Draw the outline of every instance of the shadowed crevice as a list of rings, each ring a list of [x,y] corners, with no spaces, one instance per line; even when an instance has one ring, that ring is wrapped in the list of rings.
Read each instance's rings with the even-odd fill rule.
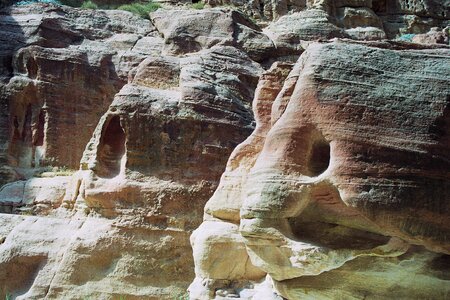
[[[117,176],[120,172],[121,165],[121,161],[125,153],[126,149],[125,145],[126,141],[126,136],[121,124],[119,116],[113,116],[110,120],[106,122],[106,125],[101,137],[100,142],[98,153],[99,167],[98,172],[98,176],[110,178]]]

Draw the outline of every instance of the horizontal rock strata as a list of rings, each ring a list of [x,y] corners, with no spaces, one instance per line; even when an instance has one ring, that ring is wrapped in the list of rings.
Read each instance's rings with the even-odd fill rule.
[[[365,44],[336,41],[332,43],[316,43],[309,46],[288,75],[281,76],[281,66],[274,66],[269,75],[271,85],[260,85],[254,104],[258,125],[254,132],[231,156],[218,188],[205,207],[205,221],[191,237],[196,265],[196,278],[190,288],[193,299],[207,299],[218,296],[217,290],[230,288],[237,295],[246,285],[263,280],[263,273],[258,279],[250,269],[215,268],[218,265],[238,266],[247,261],[270,275],[275,291],[289,299],[308,297],[330,299],[336,295],[358,299],[364,297],[387,298],[391,295],[420,299],[426,294],[434,298],[441,298],[448,293],[448,278],[443,278],[432,269],[423,272],[424,284],[416,284],[414,280],[402,281],[403,275],[448,259],[449,249],[449,155],[449,71],[450,58],[448,48],[405,50],[394,43]],[[395,292],[376,288],[386,275],[390,277],[388,286],[395,284]],[[225,240],[230,251],[219,259],[214,255]],[[413,265],[403,262],[409,260],[421,261]],[[385,271],[384,276],[375,272],[381,268]],[[366,279],[365,283],[359,282],[358,275]],[[367,269],[358,273],[362,265]]]
[[[337,297],[353,298],[444,298],[448,293],[448,271],[449,105],[449,17],[442,1],[298,0],[207,0],[203,9],[194,9],[192,1],[158,1],[162,7],[145,18],[120,10],[83,9],[51,4],[16,5],[0,9],[0,298],[27,299],[186,299],[188,285],[191,299],[258,299],[270,300]],[[416,275],[415,279],[398,281],[408,274]],[[119,3],[98,0],[97,4]]]

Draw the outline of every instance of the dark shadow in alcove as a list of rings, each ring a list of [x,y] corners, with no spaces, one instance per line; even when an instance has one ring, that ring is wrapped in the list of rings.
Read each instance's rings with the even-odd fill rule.
[[[43,110],[41,110],[38,117],[38,123],[36,129],[37,131],[34,137],[33,144],[33,146],[43,146],[44,142],[44,138],[45,134],[44,132],[45,126],[45,111]]]
[[[22,143],[23,141],[26,145],[30,145],[31,147],[31,135],[32,135],[31,131],[32,113],[32,109],[31,104],[28,104],[25,114],[22,131],[21,136],[22,134]]]
[[[126,144],[126,136],[121,124],[119,116],[114,116],[106,122],[101,136],[97,154],[98,162],[97,174],[101,177],[111,178],[116,176],[120,173],[121,163],[123,157],[126,151],[125,142]]]
[[[383,14],[387,12],[387,7],[386,0],[374,0],[372,3],[372,7],[373,11],[377,14]]]
[[[22,256],[17,256],[6,261],[6,263],[0,263],[0,268],[2,271],[0,275],[0,299],[16,299],[16,297],[26,294],[31,288],[39,273],[47,263],[47,255],[38,255]]]
[[[308,169],[310,172],[311,176],[317,176],[324,172],[328,168],[330,161],[330,146],[325,139],[321,139],[314,142],[311,149],[309,162]]]
[[[27,40],[21,27],[11,15],[11,7],[3,7],[12,3],[12,1],[6,0],[2,0],[0,3],[0,83],[0,90],[2,85],[8,83],[13,74],[12,59],[17,50],[24,46]],[[8,167],[8,142],[11,141],[14,130],[14,125],[15,121],[14,116],[9,116],[10,106],[8,95],[9,94],[1,92],[0,95],[0,187],[4,185],[5,183],[17,180],[16,175]]]

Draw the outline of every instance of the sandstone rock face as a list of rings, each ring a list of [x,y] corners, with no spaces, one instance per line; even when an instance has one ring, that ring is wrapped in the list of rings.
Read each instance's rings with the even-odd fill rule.
[[[338,27],[331,22],[330,17],[324,10],[318,9],[310,9],[300,12],[284,16],[277,21],[268,26],[267,32],[274,40],[278,44],[282,41],[294,38],[298,41],[301,40],[305,40],[309,41],[312,40],[325,39],[323,40],[339,37],[344,37],[346,36],[343,29]]]
[[[256,61],[261,61],[274,54],[274,46],[271,40],[267,36],[262,33],[260,28],[254,24],[244,15],[236,11],[227,9],[210,9],[201,11],[195,10],[159,10],[151,14],[152,21],[158,30],[164,37],[165,46],[164,51],[165,54],[176,55],[195,52],[219,44],[236,46],[248,53],[250,57]]]
[[[110,210],[124,198],[123,209],[132,203],[146,209],[148,213],[163,214],[166,223],[167,214],[185,212],[189,207],[180,208],[179,205],[193,205],[181,200],[163,200],[164,197],[176,197],[171,192],[163,190],[177,182],[181,184],[180,188],[193,192],[197,183],[200,191],[209,190],[219,178],[229,153],[252,129],[252,117],[250,104],[261,67],[249,59],[246,54],[233,47],[216,46],[187,58],[165,57],[156,63],[146,60],[140,64],[132,83],[125,86],[116,96],[107,113],[103,116],[88,145],[81,163],[81,173],[93,173],[83,180],[82,194],[89,207]],[[172,86],[162,77],[140,77],[155,70],[167,70],[172,75]],[[192,222],[195,218],[180,215],[176,217],[176,223],[185,218],[187,222]],[[159,193],[163,193],[157,207],[152,207],[154,199]],[[216,68],[226,63],[227,67],[217,72]],[[75,191],[73,197],[80,196],[80,191]],[[126,190],[132,193],[123,197]],[[144,177],[151,177],[147,184]],[[233,57],[235,61],[230,61],[227,57]],[[205,196],[199,196],[199,202]],[[114,186],[115,193],[110,190]],[[198,209],[204,205],[199,203]],[[185,192],[179,191],[179,196]]]
[[[411,33],[416,34],[421,33],[425,33],[433,27],[437,27],[444,28],[450,25],[449,22],[449,18],[448,1],[422,0],[398,1],[374,1],[374,10],[383,20],[385,30],[389,38],[399,34],[406,34]]]
[[[233,47],[216,46],[187,58],[167,57],[158,61],[145,60],[139,66],[133,82],[123,87],[98,125],[81,161],[82,170],[75,176],[74,192],[66,194],[65,207],[95,212],[108,217],[129,218],[135,227],[142,228],[149,237],[162,234],[168,239],[163,247],[156,246],[159,240],[153,240],[151,249],[146,251],[146,255],[154,260],[160,270],[147,271],[155,275],[161,272],[168,275],[157,281],[146,279],[147,283],[156,287],[164,281],[172,286],[186,287],[193,276],[193,263],[188,241],[188,234],[200,224],[203,206],[215,187],[231,150],[249,134],[252,128],[252,119],[250,104],[261,67],[249,59],[245,53]],[[163,85],[165,78],[140,76],[158,69],[167,71],[179,80],[172,79],[173,86]],[[179,251],[184,255],[167,264],[156,263],[166,260]],[[164,292],[170,298],[174,294],[168,290]],[[218,72],[216,67],[227,65]]]
[[[12,271],[19,270],[22,275],[5,280],[0,287],[2,297],[8,292],[18,299],[69,299],[82,297],[111,298],[122,296],[133,299],[173,299],[181,296],[194,277],[194,265],[188,236],[201,223],[204,205],[216,187],[230,152],[255,128],[251,104],[262,67],[252,59],[266,59],[266,52],[273,50],[273,43],[260,29],[235,12],[211,11],[214,16],[224,17],[229,25],[198,33],[200,26],[184,28],[182,18],[178,27],[187,32],[186,39],[164,41],[149,22],[142,20],[151,30],[135,40],[129,33],[119,33],[112,36],[95,36],[80,45],[56,48],[41,47],[35,52],[51,55],[59,51],[65,54],[63,61],[70,60],[76,51],[89,62],[99,55],[100,49],[116,49],[117,53],[109,55],[106,64],[121,72],[110,78],[119,86],[127,80],[103,115],[85,146],[79,170],[72,177],[59,176],[65,169],[42,173],[40,177],[5,185],[0,192],[0,206],[4,211],[37,214],[42,217],[9,217],[3,222],[12,224],[4,235],[5,242],[0,252],[1,269],[0,278],[9,278]],[[52,149],[74,152],[77,147],[70,143],[63,147],[49,139],[45,132],[46,154]],[[200,41],[215,40],[219,43],[201,43],[200,49],[182,48],[190,43],[189,35]],[[78,118],[84,125],[92,117],[81,109]],[[99,83],[93,91],[106,97],[109,92]],[[55,85],[61,92],[73,94],[72,86]],[[108,11],[111,18],[120,24],[121,12]],[[164,42],[177,44],[181,52],[167,50]],[[94,72],[87,68],[80,70],[80,76],[95,76]],[[46,83],[56,77],[50,72],[42,72]],[[198,13],[184,10],[187,19],[198,18]],[[93,52],[91,57],[76,49],[81,46]],[[165,32],[164,25],[155,19],[156,29]],[[76,107],[84,105],[71,99],[67,104]],[[84,30],[93,35],[93,25],[87,24]],[[73,144],[83,143],[72,136],[67,136]],[[74,114],[65,107],[60,109],[70,117]],[[79,11],[64,8],[67,14],[73,15]],[[18,103],[17,98],[9,98],[10,106]],[[18,49],[16,56],[34,46]],[[91,93],[80,85],[77,92]],[[55,126],[55,136],[65,132]],[[33,236],[29,236],[28,226],[32,226]],[[54,232],[47,232],[56,225],[59,229]],[[81,77],[86,84],[91,84],[87,78]],[[238,31],[230,31],[229,27],[237,27]],[[221,41],[228,36],[232,42]],[[39,241],[40,234],[47,237]],[[240,37],[233,41],[235,33]],[[50,125],[44,122],[44,130]],[[21,249],[11,253],[10,249]],[[23,92],[16,92],[24,98]],[[29,266],[30,272],[23,270]]]
[[[183,292],[183,286],[176,288],[179,283],[180,267],[188,268],[191,255],[187,238],[182,238],[186,233],[174,231],[170,232],[150,230],[144,226],[137,226],[136,220],[124,219],[109,220],[102,218],[49,218],[7,215],[0,217],[0,254],[0,295],[4,298],[6,292],[14,299],[81,299],[89,297],[100,299],[114,299],[122,297],[133,299],[172,299]],[[168,292],[167,283],[172,283],[172,295]],[[176,247],[172,241],[175,237],[179,240]],[[156,252],[160,252],[160,256],[151,256]],[[179,244],[184,240],[185,244]]]
[[[190,236],[194,255],[196,278],[189,288],[191,299],[207,299],[214,298],[214,289],[227,287],[232,288],[242,289],[249,280],[260,280],[265,277],[265,272],[256,268],[251,262],[245,249],[244,239],[239,233],[239,211],[241,204],[243,185],[256,157],[255,154],[261,150],[265,136],[270,128],[270,117],[271,107],[276,96],[282,90],[282,85],[293,65],[286,63],[275,63],[271,68],[261,76],[255,95],[253,106],[257,123],[255,130],[246,140],[233,151],[228,162],[226,170],[222,177],[221,182],[214,195],[208,202],[205,208],[205,222]],[[229,220],[229,223],[213,221],[219,219]],[[266,294],[264,298],[269,299]]]
[[[197,278],[190,287],[192,297],[198,299],[214,298],[214,291],[229,287],[238,295],[242,288],[254,281],[257,273],[244,269],[214,268],[220,264],[238,266],[249,259],[254,266],[269,274],[275,290],[285,298],[296,299],[306,297],[332,299],[335,295],[357,299],[363,297],[386,298],[392,295],[399,298],[445,297],[449,291],[448,279],[435,273],[438,263],[448,260],[450,229],[448,221],[449,208],[449,94],[449,73],[450,57],[448,48],[405,50],[393,43],[361,44],[336,41],[328,44],[310,44],[288,76],[277,76],[271,89],[260,88],[255,99],[258,126],[254,133],[232,155],[218,189],[205,207],[205,222],[192,236]],[[402,281],[402,276],[424,266],[431,266],[419,281]],[[380,290],[375,282],[383,282],[385,276],[376,273],[381,267],[391,278],[385,284],[395,290]],[[214,250],[222,246],[223,241],[232,251],[218,259]],[[223,240],[213,228],[223,230]],[[404,262],[412,259],[419,263],[411,265]],[[242,250],[244,244],[248,253]],[[206,278],[213,281],[205,283]]]
[[[271,25],[270,21],[275,21],[286,16],[289,23],[302,22],[306,34],[310,36],[305,39],[311,39],[311,35],[315,33],[314,38],[318,35],[323,37],[324,32],[330,31],[330,23],[346,30],[348,38],[362,40],[375,40],[389,38],[391,39],[406,34],[419,34],[424,33],[435,27],[444,28],[450,25],[449,19],[448,1],[426,0],[391,1],[379,0],[312,0],[302,1],[268,0],[243,1],[235,0],[209,0],[205,2],[213,7],[222,5],[238,7],[263,25]],[[293,21],[297,12],[303,12],[299,21]],[[308,10],[319,10],[324,13],[307,13]]]
[[[0,37],[2,44],[1,58],[2,64],[1,74],[2,80],[1,88],[2,118],[2,160],[10,166],[26,168],[50,165],[77,168],[83,151],[100,117],[107,109],[115,94],[126,81],[130,69],[138,64],[148,53],[134,47],[144,38],[159,38],[149,21],[135,17],[131,13],[115,11],[91,11],[46,5],[35,5],[3,9],[0,19],[1,24]],[[72,132],[77,132],[77,139],[73,139]]]
[[[65,194],[65,191],[70,180],[70,176],[54,176],[56,177],[42,178],[32,178],[26,181],[18,181],[6,184],[0,189],[0,211],[10,213],[14,211],[16,207],[29,206],[29,209],[25,210],[26,211],[34,210],[34,213],[45,214],[49,212],[53,208],[59,207]]]
[[[252,0],[248,1],[236,0],[207,0],[204,2],[213,7],[218,6],[231,6],[240,7],[245,13],[254,18],[262,21],[278,19],[281,16],[285,15],[289,12],[294,12],[302,10],[306,7],[306,0]]]
[[[0,213],[0,236],[0,298],[31,299],[185,299],[188,285],[192,299],[230,298],[277,300],[284,298],[385,298],[389,294],[401,299],[407,296],[445,298],[448,293],[448,188],[448,152],[449,49],[443,45],[423,46],[448,42],[447,18],[440,2],[420,1],[407,5],[365,0],[315,1],[208,1],[210,6],[230,5],[240,7],[240,12],[229,6],[190,10],[190,1],[163,1],[164,8],[150,14],[150,21],[122,11],[84,10],[47,4],[12,7],[0,11]],[[414,33],[413,43],[374,42],[369,44],[330,39],[378,40],[397,37],[404,33]],[[417,279],[397,283],[404,274],[417,274]],[[379,290],[376,285],[390,286],[391,290]],[[389,270],[389,281],[379,269]]]

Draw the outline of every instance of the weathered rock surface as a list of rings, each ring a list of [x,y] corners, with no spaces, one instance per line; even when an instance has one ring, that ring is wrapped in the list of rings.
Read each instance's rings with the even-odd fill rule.
[[[244,50],[250,57],[256,61],[260,61],[276,55],[273,43],[267,36],[262,33],[260,28],[256,25],[244,15],[234,10],[224,9],[185,10],[159,10],[151,14],[151,20],[158,30],[164,37],[165,46],[164,53],[171,55],[177,55],[195,52],[211,47],[218,44],[236,46]]]
[[[449,28],[445,28],[444,30],[440,30],[437,28],[431,28],[429,32],[421,34],[414,35],[412,38],[412,42],[416,43],[427,44],[449,44],[449,34],[450,36]]]
[[[194,277],[194,265],[188,236],[201,222],[204,205],[216,187],[228,157],[233,148],[248,136],[254,127],[251,103],[262,67],[251,59],[261,47],[240,47],[244,43],[252,43],[252,39],[228,45],[204,44],[200,52],[190,50],[188,55],[166,52],[163,48],[163,39],[152,31],[149,35],[134,41],[137,54],[120,43],[130,37],[121,33],[109,40],[123,53],[112,66],[123,66],[124,73],[117,80],[129,82],[116,94],[106,113],[102,116],[85,148],[80,169],[70,179],[66,177],[36,178],[7,185],[0,191],[1,202],[6,209],[30,213],[42,215],[48,214],[47,218],[26,218],[14,225],[11,237],[6,239],[4,251],[0,250],[0,256],[4,266],[0,275],[8,278],[16,261],[26,261],[18,267],[27,279],[16,278],[6,279],[0,290],[22,299],[52,299],[86,297],[112,298],[123,295],[132,299],[174,299],[183,293]],[[42,246],[28,236],[27,222],[36,222],[35,235],[44,235],[48,238]],[[104,44],[104,38],[93,38],[88,44]],[[51,53],[58,51],[70,51],[65,48],[43,48]],[[46,233],[47,227],[59,226],[60,231]],[[222,32],[220,27],[217,31],[218,36],[234,35],[228,31]],[[87,122],[89,116],[80,111],[80,121]],[[42,259],[35,263],[33,251],[39,252]],[[62,194],[56,178],[64,179]],[[29,261],[32,271],[28,273],[22,270]],[[72,93],[69,88],[59,85],[61,91]],[[101,86],[96,86],[96,92],[104,93]],[[21,249],[12,255],[9,248]],[[81,75],[94,75],[87,69]],[[81,106],[78,102],[70,101],[70,105]],[[54,253],[63,244],[63,252]],[[207,32],[205,36],[213,38],[214,34]],[[62,147],[66,151],[74,151],[69,147]],[[70,136],[72,142],[81,142]],[[58,235],[68,235],[66,240]],[[50,171],[49,176],[59,175]],[[71,236],[78,236],[72,242]],[[28,251],[27,246],[36,250]],[[80,92],[87,92],[80,87]]]
[[[191,237],[196,265],[196,279],[190,287],[192,297],[198,299],[213,298],[215,291],[228,287],[238,294],[242,287],[255,281],[255,271],[214,267],[221,264],[238,266],[250,259],[253,265],[271,276],[276,291],[287,299],[348,297],[358,299],[362,297],[387,298],[393,295],[398,298],[441,298],[448,294],[449,279],[440,275],[438,264],[447,271],[450,251],[450,225],[448,221],[450,188],[449,166],[450,49],[446,48],[404,50],[403,46],[390,43],[364,44],[336,41],[328,44],[310,44],[288,76],[275,76],[269,81],[276,84],[269,89],[260,85],[255,101],[258,126],[254,133],[231,156],[218,189],[205,207],[205,221]],[[215,250],[223,241],[231,250],[217,259]],[[403,281],[403,274],[421,274],[421,279]],[[379,289],[380,284],[396,290]],[[231,285],[222,279],[241,283]],[[219,229],[224,232],[222,241],[218,233]],[[207,278],[210,284],[201,284]],[[383,275],[375,273],[384,269]],[[412,259],[418,263],[408,264]],[[241,249],[245,245],[247,254]]]
[[[110,220],[102,218],[49,218],[7,215],[0,217],[0,254],[0,296],[5,297],[6,292],[16,299],[82,299],[88,297],[99,299],[116,299],[122,297],[129,299],[172,299],[184,293],[185,284],[180,283],[179,278],[185,276],[184,269],[191,268],[189,244],[186,232],[157,230],[149,228],[136,218]],[[177,243],[172,242],[177,238]],[[153,255],[159,253],[158,257]]]
[[[151,22],[122,11],[83,10],[46,4],[7,8],[0,12],[0,211],[22,215],[0,215],[0,298],[10,294],[17,299],[117,299],[171,299],[183,297],[189,284],[192,299],[281,299],[281,295],[290,299],[332,297],[330,292],[340,288],[339,297],[404,297],[406,289],[423,299],[425,294],[441,298],[448,294],[448,223],[448,104],[449,98],[448,47],[419,45],[448,43],[447,17],[440,2],[414,1],[408,6],[366,0],[314,1],[232,1],[209,1],[210,6],[231,4],[240,8],[266,28],[261,29],[250,17],[229,7],[191,10],[185,1],[164,1],[164,8],[149,15]],[[366,44],[328,40],[339,36],[365,41],[397,37],[404,33],[414,33],[414,44],[381,42]],[[375,289],[376,283],[399,285],[396,291]],[[396,283],[403,274],[418,274],[418,279]],[[390,281],[377,271],[381,268],[389,270]]]
[[[435,27],[444,28],[450,25],[449,5],[448,1],[428,0],[410,0],[406,1],[400,0],[391,1],[379,0],[312,0],[302,1],[268,0],[241,1],[237,0],[209,0],[205,2],[214,7],[224,5],[238,7],[263,25],[270,25],[270,21],[281,19],[288,20],[298,27],[295,23],[301,22],[308,39],[315,39],[318,35],[323,37],[333,27],[328,23],[346,29],[347,36],[353,39],[364,40],[383,39],[387,37],[391,39],[406,34],[419,34],[424,33]],[[289,15],[295,16],[299,11],[304,13],[299,15],[304,17],[299,20]],[[314,13],[307,13],[308,9],[322,11],[322,14]]]
[[[246,1],[238,0],[207,0],[204,2],[213,7],[218,6],[232,6],[241,8],[245,13],[254,18],[262,21],[273,20],[285,15],[289,12],[294,12],[302,10],[306,7],[306,1],[304,0],[255,0]]]
[[[33,213],[46,214],[53,208],[59,207],[65,194],[65,191],[70,180],[70,176],[54,176],[46,178],[32,178],[26,181],[18,181],[6,184],[0,189],[0,211],[9,213],[14,212],[15,208],[27,206],[23,211]]]
[[[318,9],[310,9],[303,11],[287,15],[282,17],[278,20],[267,27],[266,32],[274,40],[277,45],[291,41],[292,44],[299,43],[301,39],[306,41],[323,39],[324,40],[339,37],[345,37],[346,35],[343,29],[338,27],[330,21],[330,17],[324,10]]]
[[[98,125],[81,161],[81,173],[92,172],[88,177],[83,179],[82,194],[89,207],[110,209],[124,201],[123,209],[132,204],[144,208],[149,213],[162,214],[161,218],[167,223],[168,214],[177,213],[176,221],[197,222],[192,216],[182,216],[192,205],[200,215],[203,204],[183,201],[182,198],[169,200],[174,195],[169,186],[179,183],[184,192],[178,191],[178,197],[191,197],[198,183],[199,194],[209,190],[218,180],[230,151],[247,136],[252,129],[253,118],[251,112],[250,104],[261,67],[249,59],[245,53],[233,47],[216,46],[211,49],[205,50],[194,56],[185,58],[167,57],[152,64],[150,60],[143,61],[139,67],[133,82],[123,87]],[[162,77],[145,77],[145,83],[139,75],[158,70],[167,71],[174,75],[171,82],[172,86]],[[77,190],[73,195],[72,202],[81,194]],[[154,198],[162,194],[155,208]],[[199,195],[196,201],[206,201],[203,195]]]
[[[29,5],[4,9],[0,14],[1,66],[1,74],[2,80],[0,101],[5,109],[2,118],[2,160],[10,166],[26,168],[50,165],[77,168],[83,151],[101,115],[105,112],[112,101],[114,95],[127,80],[128,72],[147,56],[150,49],[143,51],[136,46],[144,39],[154,39],[146,43],[160,38],[150,22],[123,11],[95,11],[67,8],[49,5]],[[73,139],[73,132],[77,132],[77,138]]]

